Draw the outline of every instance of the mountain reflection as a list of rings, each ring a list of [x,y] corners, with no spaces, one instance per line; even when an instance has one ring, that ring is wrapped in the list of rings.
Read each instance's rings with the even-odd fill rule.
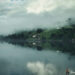
[[[54,50],[58,52],[60,51],[64,53],[69,53],[73,55],[75,55],[75,41],[73,40],[51,40],[47,41],[49,40],[45,41],[43,41],[39,40],[41,41],[37,41],[31,42],[33,41],[29,41],[21,40],[23,41],[15,40],[11,40],[7,41],[7,42],[14,45],[18,45],[24,47],[35,48],[39,51],[42,51],[44,49],[48,50],[46,49],[50,50],[48,49],[53,50]]]

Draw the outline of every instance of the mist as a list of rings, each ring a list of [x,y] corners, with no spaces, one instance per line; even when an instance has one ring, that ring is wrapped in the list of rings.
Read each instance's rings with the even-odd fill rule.
[[[75,19],[75,1],[73,0],[55,0],[57,1],[52,0],[48,1],[50,0],[37,0],[33,1],[35,0],[21,1],[14,1],[14,0],[12,1],[8,0],[4,1],[4,0],[0,2],[0,9],[1,7],[0,12],[0,35],[6,35],[11,34],[18,31],[27,30],[31,30],[39,28],[44,28],[42,29],[47,28],[45,29],[59,28],[64,26],[67,25],[67,20],[68,18],[72,18]]]

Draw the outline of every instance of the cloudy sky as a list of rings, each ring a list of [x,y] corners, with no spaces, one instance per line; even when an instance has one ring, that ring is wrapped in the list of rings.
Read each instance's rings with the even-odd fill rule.
[[[64,25],[66,24],[64,24],[67,19],[67,18],[71,17],[73,18],[75,17],[74,13],[75,15],[75,0],[0,0],[0,35],[10,34],[16,31],[23,30],[29,30],[37,28],[58,28]]]

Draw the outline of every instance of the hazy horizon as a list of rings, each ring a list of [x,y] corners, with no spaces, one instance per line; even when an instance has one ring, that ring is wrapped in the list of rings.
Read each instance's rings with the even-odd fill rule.
[[[62,0],[64,1],[60,0],[0,0],[0,35],[4,35],[11,34],[16,31],[25,30],[30,30],[38,28],[58,28],[63,26],[66,25],[66,20],[69,18],[75,18],[74,14],[75,12],[75,1],[73,0]]]

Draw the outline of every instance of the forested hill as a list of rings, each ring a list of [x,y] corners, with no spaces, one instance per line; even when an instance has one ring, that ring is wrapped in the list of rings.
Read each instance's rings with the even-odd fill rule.
[[[37,48],[39,50],[46,49],[44,48],[51,49],[52,47],[52,50],[59,50],[63,52],[69,52],[73,54],[75,54],[75,24],[70,24],[66,26],[59,29],[51,29],[53,30],[45,29],[40,29],[28,31],[24,31],[12,34],[13,35],[4,36],[6,37],[1,37],[2,40],[7,42],[10,43],[23,46],[26,47]]]
[[[48,30],[46,29],[42,30],[44,29],[40,29],[29,31],[21,31],[23,32],[13,34],[5,37],[7,39],[13,39],[20,40],[18,39],[27,40],[37,39],[44,40],[48,40],[52,39],[56,40],[59,39],[64,40],[75,39],[75,26],[73,25],[74,26],[64,27],[63,27],[59,29]]]

